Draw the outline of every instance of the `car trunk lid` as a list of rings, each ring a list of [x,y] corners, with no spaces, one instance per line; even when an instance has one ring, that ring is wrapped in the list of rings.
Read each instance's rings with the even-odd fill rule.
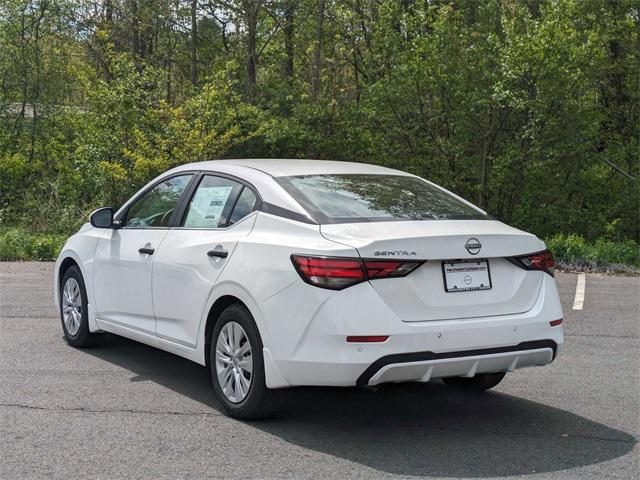
[[[321,232],[327,239],[356,248],[362,258],[386,259],[427,260],[425,264],[406,277],[371,280],[371,284],[399,319],[409,322],[472,318],[523,313],[531,309],[537,299],[544,273],[537,271],[528,271],[513,264],[507,258],[536,252],[545,249],[544,243],[533,235],[508,226],[496,220],[429,220],[423,221],[377,222],[321,225]],[[444,260],[473,260],[475,265],[483,265],[482,261],[487,260],[492,288],[481,290],[446,292],[445,287],[444,272],[442,264]]]

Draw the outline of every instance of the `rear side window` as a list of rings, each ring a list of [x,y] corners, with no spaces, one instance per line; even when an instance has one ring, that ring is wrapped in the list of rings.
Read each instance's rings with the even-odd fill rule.
[[[256,205],[257,200],[256,196],[250,188],[244,187],[241,193],[231,214],[229,221],[229,226],[235,223],[253,211]]]
[[[489,216],[440,189],[416,177],[396,175],[344,174],[333,175],[313,175],[280,177],[276,179],[284,189],[298,201],[319,224],[387,221],[450,219],[489,219]]]

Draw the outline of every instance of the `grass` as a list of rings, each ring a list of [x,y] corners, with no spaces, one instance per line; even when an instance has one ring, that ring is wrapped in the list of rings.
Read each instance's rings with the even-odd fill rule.
[[[631,267],[631,271],[636,271],[640,266],[639,244],[633,240],[613,241],[602,239],[590,242],[575,234],[567,235],[559,234],[546,239],[547,246],[553,253],[560,268],[587,270],[617,270],[619,266]],[[66,240],[66,236],[60,234],[38,233],[32,232],[22,226],[0,230],[0,261],[20,261],[25,260],[48,261],[55,260]]]

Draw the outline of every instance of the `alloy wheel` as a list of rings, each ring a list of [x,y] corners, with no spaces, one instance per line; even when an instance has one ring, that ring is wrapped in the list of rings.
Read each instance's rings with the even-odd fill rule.
[[[249,339],[244,329],[239,323],[232,321],[225,324],[220,330],[216,343],[216,371],[218,382],[223,393],[230,402],[239,403],[245,399],[251,386],[253,367],[252,351]]]
[[[82,297],[79,285],[76,279],[71,277],[66,280],[63,288],[62,299],[62,314],[65,327],[69,335],[74,336],[79,332],[82,317]]]

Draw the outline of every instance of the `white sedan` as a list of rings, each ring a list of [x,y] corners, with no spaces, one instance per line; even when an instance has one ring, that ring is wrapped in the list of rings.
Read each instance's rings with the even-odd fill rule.
[[[110,332],[171,352],[208,367],[216,396],[226,413],[241,418],[258,418],[274,412],[280,389],[293,386],[373,386],[389,382],[426,382],[440,377],[450,386],[477,392],[492,388],[516,368],[545,365],[553,361],[563,340],[563,313],[553,277],[554,259],[543,242],[533,235],[505,225],[458,196],[422,178],[396,170],[358,163],[299,160],[221,160],[182,165],[155,178],[114,213],[111,208],[98,209],[84,226],[66,242],[56,263],[54,286],[66,340],[74,347],[90,346],[101,332]]]

